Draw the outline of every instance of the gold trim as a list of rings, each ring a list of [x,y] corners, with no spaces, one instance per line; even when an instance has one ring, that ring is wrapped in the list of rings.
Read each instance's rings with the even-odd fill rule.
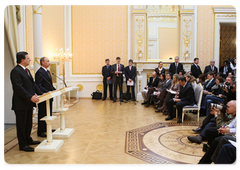
[[[97,90],[99,91],[103,91],[103,85],[102,84],[98,84],[96,87]]]
[[[147,5],[146,15],[147,19],[146,17],[146,25],[147,23],[146,30],[147,33],[146,38],[146,51],[147,49],[146,56],[146,61],[161,60],[160,56],[158,56],[158,59],[153,59],[153,60],[148,58],[149,54],[148,53],[148,33],[149,35],[148,30],[148,7]],[[177,40],[178,38],[177,45],[177,52],[178,56],[180,56],[179,53],[179,43],[180,45],[179,41],[180,43],[179,30],[180,32],[179,27],[179,16],[180,14],[179,5],[177,5],[178,10],[177,19]]]
[[[39,61],[38,62],[39,57],[35,57],[34,60],[40,65],[41,65]]]
[[[38,10],[43,7],[42,6],[41,4],[35,11],[33,6],[32,5],[33,13],[34,14],[41,14],[42,16],[42,13],[39,13]]]
[[[133,13],[146,13],[147,10],[133,10]]]
[[[194,13],[194,11],[192,10],[181,10],[180,13]]]
[[[79,87],[78,91],[82,91],[83,90],[83,86],[80,84],[78,84],[77,87]]]
[[[73,53],[73,5],[71,5],[71,38],[72,44],[71,42],[72,50],[72,55]],[[102,73],[73,73],[73,58],[72,61],[72,75],[87,75],[85,74],[90,75],[102,75]],[[128,55],[128,5],[126,5],[127,9],[126,11],[127,11],[126,19],[127,21],[127,25],[126,23],[127,27],[127,44],[126,42],[127,46],[127,54],[126,58],[127,56],[127,60],[129,56]],[[128,60],[126,62],[126,64],[128,64]]]

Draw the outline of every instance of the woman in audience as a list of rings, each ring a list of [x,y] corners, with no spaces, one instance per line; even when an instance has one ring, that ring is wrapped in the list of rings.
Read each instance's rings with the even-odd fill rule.
[[[223,98],[221,98],[220,99],[219,94],[223,94],[224,92],[222,88],[220,87],[224,82],[223,78],[221,77],[216,77],[216,84],[211,88],[211,92],[206,92],[207,94],[204,99],[203,103],[202,104],[202,108],[205,109],[206,109],[206,117],[210,112],[208,108],[210,103],[221,103],[223,102]]]
[[[165,74],[160,74],[160,79],[157,87],[153,87],[148,89],[147,96],[147,100],[145,101],[146,103],[146,105],[144,106],[148,107],[150,105],[151,101],[151,94],[155,92],[161,92],[164,82],[165,84],[166,79],[165,78]]]
[[[182,76],[186,73],[185,72],[184,70],[180,70],[178,75],[181,76]]]
[[[200,74],[198,77],[199,84],[200,82],[203,87],[206,83],[205,80],[205,75],[204,74]]]
[[[170,92],[167,91],[169,90],[163,89],[160,94],[159,97],[159,103],[157,107],[156,113],[160,112],[164,112],[168,113],[166,112],[167,110],[167,103],[170,99],[174,98],[175,94],[173,94]],[[172,86],[171,84],[170,90],[178,93],[180,90],[180,86],[178,82],[179,75],[178,74],[174,74],[173,77]]]

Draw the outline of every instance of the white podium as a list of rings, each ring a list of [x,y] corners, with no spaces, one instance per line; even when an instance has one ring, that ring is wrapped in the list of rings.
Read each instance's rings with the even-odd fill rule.
[[[68,138],[73,134],[74,130],[73,128],[65,128],[65,113],[68,109],[69,108],[64,108],[63,95],[64,93],[69,92],[74,89],[71,87],[66,87],[59,90],[61,92],[60,103],[60,108],[56,109],[57,112],[60,112],[60,128],[56,129],[56,131],[52,134],[54,138]]]
[[[61,147],[64,142],[63,140],[52,140],[52,122],[55,118],[56,120],[56,116],[50,116],[50,104],[49,100],[52,98],[61,94],[61,92],[60,90],[56,90],[42,95],[39,98],[39,103],[46,101],[46,108],[47,116],[46,116],[39,120],[44,121],[46,121],[47,127],[47,139],[42,142],[35,148],[35,152],[57,152],[57,150]]]

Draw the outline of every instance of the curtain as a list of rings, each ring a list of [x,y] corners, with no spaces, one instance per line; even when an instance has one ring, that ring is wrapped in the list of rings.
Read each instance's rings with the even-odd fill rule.
[[[17,26],[21,21],[20,10],[20,6],[18,5],[10,5],[6,7],[4,13],[4,24],[6,32],[9,45],[11,54],[13,60],[13,64],[16,65],[16,54],[19,50],[18,30]]]

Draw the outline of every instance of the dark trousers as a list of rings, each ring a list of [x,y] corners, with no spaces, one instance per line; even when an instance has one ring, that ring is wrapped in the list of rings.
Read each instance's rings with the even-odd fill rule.
[[[222,136],[222,134],[220,133],[218,133],[217,129],[221,128],[219,127],[208,127],[210,128],[206,129],[205,134],[206,140],[207,140],[209,145],[211,146],[213,143],[214,139],[220,136]]]
[[[173,99],[170,99],[168,103],[168,109],[169,115],[173,116],[172,117],[174,116],[173,111],[173,107],[176,103],[176,108],[178,111],[178,117],[180,117],[181,119],[182,115],[182,108],[187,105],[191,105],[193,104],[188,101],[184,101],[176,102],[175,103]]]
[[[236,158],[236,147],[233,146],[233,145],[229,143],[230,144],[224,144],[220,151],[218,156],[215,161],[215,164],[230,164],[235,162]]]
[[[205,129],[203,128],[209,123],[212,118],[214,118],[214,115],[210,114],[208,114],[205,119],[204,119],[202,124],[201,129]]]
[[[32,128],[32,127],[33,109],[30,109],[26,110],[14,110],[16,117],[16,123],[17,135],[19,146],[20,149],[26,146],[27,146],[33,141],[31,137],[30,136]]]
[[[38,134],[44,132],[46,132],[46,122],[44,121],[39,120],[44,117],[44,115],[45,117],[47,112],[46,109],[46,101],[44,102],[42,102],[38,104],[38,128],[37,132]],[[52,100],[50,100],[50,115],[52,115]]]
[[[130,87],[131,87],[132,95],[132,99],[135,99],[135,86],[131,86],[127,86],[127,98],[129,95],[130,91]]]
[[[109,84],[109,90],[110,98],[112,98],[112,84],[103,83],[104,89],[104,97],[102,98],[106,99],[107,97],[107,87]]]
[[[114,85],[114,99],[118,98],[117,97],[117,86],[119,86],[120,95],[120,99],[124,99],[122,97],[122,85],[123,83],[121,78],[120,77],[116,77],[116,79]]]
[[[209,122],[202,130],[200,134],[204,140],[206,136],[205,135],[206,130],[211,127],[216,127],[216,123],[214,122]]]

